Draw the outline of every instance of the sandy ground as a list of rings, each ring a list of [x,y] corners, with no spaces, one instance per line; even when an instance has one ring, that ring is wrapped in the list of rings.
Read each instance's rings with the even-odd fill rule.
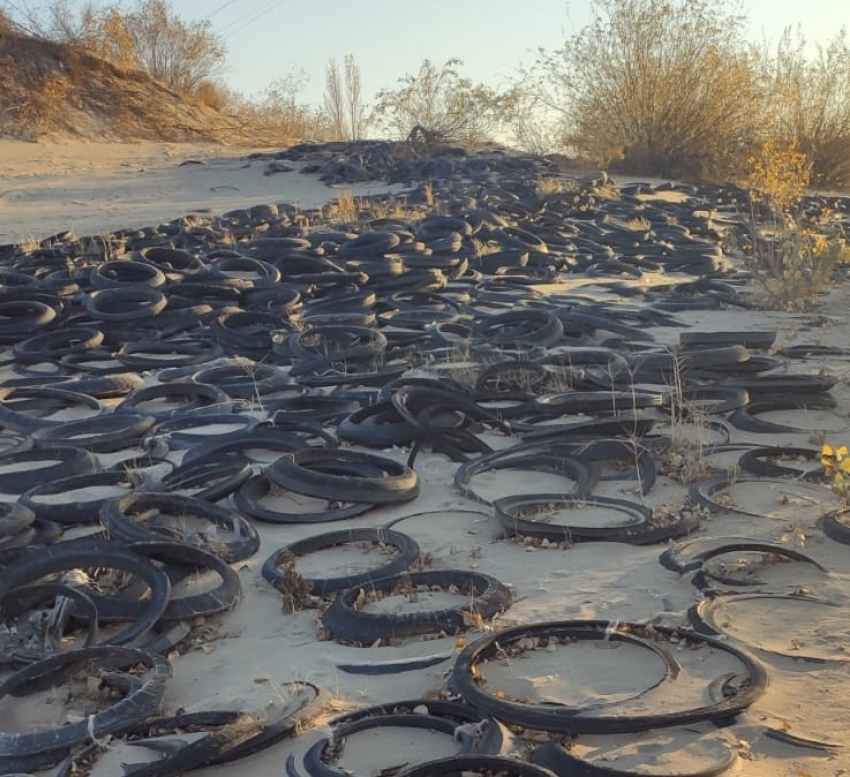
[[[194,648],[174,659],[174,676],[165,699],[166,711],[243,708],[261,715],[287,699],[287,682],[310,680],[327,690],[334,701],[330,711],[436,694],[442,688],[459,646],[456,638],[405,639],[389,646],[353,647],[320,639],[317,611],[283,614],[280,595],[259,576],[262,562],[281,545],[331,528],[386,525],[389,521],[418,541],[432,568],[476,569],[500,579],[515,591],[515,604],[483,630],[547,620],[589,618],[682,626],[699,596],[688,579],[663,568],[657,560],[664,547],[587,542],[567,547],[537,547],[504,538],[491,509],[458,495],[451,484],[456,465],[441,456],[422,454],[417,462],[422,494],[410,504],[376,509],[359,518],[323,527],[258,525],[263,540],[258,554],[237,567],[246,596],[232,612],[211,621]],[[752,777],[837,777],[850,773],[850,658],[850,558],[847,547],[828,539],[817,527],[817,520],[837,499],[827,486],[796,482],[751,485],[741,481],[729,487],[724,510],[707,517],[697,537],[755,537],[805,551],[829,572],[804,563],[769,564],[758,570],[769,590],[788,594],[802,591],[837,603],[828,614],[780,602],[768,609],[756,601],[718,617],[765,662],[771,680],[768,692],[731,727],[699,726],[647,735],[580,739],[577,751],[619,768],[645,769],[640,774],[667,775],[706,765],[720,744],[739,754],[728,774]],[[69,227],[82,234],[153,223],[191,212],[220,212],[261,202],[295,202],[311,208],[335,196],[333,190],[297,172],[263,177],[261,161],[252,163],[212,146],[37,145],[0,142],[0,238],[42,237]],[[487,665],[486,683],[513,698],[568,699],[578,704],[640,690],[642,680],[659,669],[637,650],[586,648],[567,655],[539,653]],[[850,338],[844,291],[835,289],[816,316],[753,311],[691,312],[686,323],[694,330],[775,330],[779,347],[800,342],[845,346]],[[766,415],[800,431],[778,434],[734,433],[734,443],[779,444],[850,443],[850,359],[838,357],[786,364],[787,372],[838,374],[836,411],[786,411]],[[427,733],[389,731],[352,737],[340,765],[356,775],[373,775],[407,761],[456,753],[456,745]],[[239,773],[247,777],[280,777],[287,753],[301,754],[328,729],[320,726],[234,766],[195,771],[199,777]],[[476,478],[476,488],[488,499],[512,494],[562,491],[565,483],[558,476],[508,471]],[[380,563],[381,556],[364,548],[347,548],[305,559],[299,572],[332,576]],[[348,673],[343,664],[377,662],[439,654],[447,660],[427,669],[375,677]],[[119,775],[120,763],[155,759],[153,751],[112,744],[92,774]],[[650,507],[682,504],[687,488],[663,477],[643,501]],[[682,703],[707,704],[701,682],[678,688],[683,698],[651,698],[666,711]],[[639,500],[634,481],[613,474],[597,494]],[[816,749],[773,739],[769,730],[845,747]],[[0,708],[0,729],[21,724],[23,710],[4,703]],[[662,345],[676,343],[678,329],[650,329]],[[43,708],[27,711],[32,726],[43,724],[50,715]],[[710,460],[720,470],[734,465],[735,455],[725,453]],[[608,520],[589,509],[580,519],[590,523]],[[512,441],[491,434],[487,441],[500,448]],[[407,451],[389,450],[383,453],[402,461]],[[178,166],[184,159],[202,159],[203,165]],[[732,568],[755,560],[731,558]],[[354,193],[376,193],[377,186]]]
[[[0,139],[0,242],[18,242],[45,237],[71,228],[80,237],[124,228],[139,228],[189,214],[215,215],[254,204],[285,203],[313,209],[335,198],[341,190],[359,197],[388,191],[390,187],[377,183],[330,188],[313,175],[307,176],[294,172],[263,175],[267,162],[245,158],[253,151],[270,150],[226,148],[213,144],[169,144],[142,142],[138,144],[67,142],[59,143],[30,143]]]

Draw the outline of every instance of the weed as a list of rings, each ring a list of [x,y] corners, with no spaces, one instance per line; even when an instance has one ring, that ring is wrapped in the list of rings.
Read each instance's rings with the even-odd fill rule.
[[[825,478],[840,501],[842,506],[850,504],[850,454],[846,445],[841,445],[837,449],[824,442],[821,447],[820,462],[824,469]]]
[[[354,223],[358,221],[360,210],[358,203],[355,199],[351,191],[347,190],[339,194],[334,204],[335,218],[341,223],[345,224]]]
[[[750,192],[751,205],[749,220],[751,269],[757,288],[756,300],[764,307],[791,310],[805,310],[812,307],[817,296],[827,288],[839,266],[850,263],[850,252],[842,233],[824,230],[821,223],[801,213],[800,202],[810,179],[810,167],[806,156],[793,143],[784,145],[770,139],[763,143],[759,153],[748,159],[749,169],[745,184]],[[820,215],[820,222],[829,220],[829,212]]]
[[[535,187],[537,196],[543,198],[571,190],[566,180],[554,177],[541,177],[537,182]]]

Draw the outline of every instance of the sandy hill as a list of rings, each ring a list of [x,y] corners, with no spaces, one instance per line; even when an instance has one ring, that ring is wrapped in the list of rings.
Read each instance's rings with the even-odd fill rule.
[[[106,141],[150,140],[161,141],[221,141],[238,142],[242,133],[236,120],[199,103],[193,103],[140,71],[120,69],[83,51],[61,44],[8,32],[0,32],[0,136],[22,140],[34,140],[60,136]]]

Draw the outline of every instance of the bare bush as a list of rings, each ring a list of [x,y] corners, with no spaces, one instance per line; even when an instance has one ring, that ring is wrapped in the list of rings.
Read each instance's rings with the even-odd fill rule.
[[[532,69],[526,75],[525,88],[540,101],[557,112],[565,139],[575,152],[605,166],[620,158],[622,168],[669,175],[698,176],[721,173],[745,156],[757,124],[762,97],[758,81],[755,55],[742,37],[743,19],[728,12],[726,0],[593,0],[595,21],[566,41],[561,49],[553,52],[541,51]]]
[[[532,155],[541,157],[547,154],[559,151],[565,144],[560,125],[554,111],[531,93],[517,88],[506,105],[504,113],[501,118],[515,147]]]
[[[174,13],[166,0],[142,0],[133,11],[123,14],[125,29],[131,40],[136,62],[154,78],[161,81],[177,91],[188,94],[193,92],[200,83],[216,73],[224,59],[225,51],[223,41],[213,33],[209,19],[188,23]]]
[[[226,113],[233,109],[236,105],[237,99],[233,93],[222,84],[214,81],[204,81],[198,85],[194,95],[195,99],[202,104],[220,113]]]
[[[405,139],[416,127],[430,142],[457,143],[469,146],[489,139],[505,110],[509,95],[501,95],[484,84],[476,84],[460,75],[457,69],[463,63],[457,59],[450,59],[439,67],[426,58],[416,75],[408,74],[400,78],[396,89],[383,89],[377,94],[376,119],[383,122],[388,129]]]
[[[122,68],[138,68],[181,94],[193,94],[201,83],[214,76],[224,61],[225,49],[222,39],[214,33],[209,20],[188,22],[175,14],[167,0],[140,0],[129,10],[118,4],[97,8],[90,2],[78,7],[72,5],[66,0],[52,0],[38,7],[23,2],[17,8],[17,25],[24,33],[39,38],[77,46]]]
[[[286,144],[305,139],[325,140],[331,132],[326,113],[300,101],[300,94],[306,82],[306,74],[302,71],[293,71],[272,82],[258,97],[237,101],[232,110],[242,125],[254,128],[255,141],[272,144]]]
[[[812,182],[819,186],[840,185],[850,180],[850,44],[847,39],[846,31],[843,27],[827,45],[816,47],[814,57],[806,53],[806,38],[798,31],[795,36],[788,28],[777,45],[775,55],[766,57],[768,89],[773,98],[768,123],[775,136],[795,145],[806,154],[811,168]]]

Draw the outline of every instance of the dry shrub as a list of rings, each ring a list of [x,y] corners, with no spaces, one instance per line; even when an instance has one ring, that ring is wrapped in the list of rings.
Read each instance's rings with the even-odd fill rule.
[[[229,109],[233,101],[232,96],[226,88],[211,81],[203,81],[197,88],[194,95],[196,100],[200,103],[216,111],[223,113]]]
[[[594,21],[569,39],[555,52],[541,52],[532,70],[526,74],[525,90],[531,90],[540,102],[558,112],[568,147],[583,157],[605,167],[620,159],[620,169],[682,177],[702,177],[721,173],[733,166],[757,130],[759,109],[763,96],[757,75],[757,60],[743,39],[743,20],[729,11],[729,3],[704,0],[593,0]]]
[[[828,44],[815,46],[815,55],[810,54],[805,37],[798,31],[795,36],[787,29],[772,54],[765,55],[767,83],[771,97],[766,119],[773,135],[795,145],[805,153],[809,162],[812,182],[821,187],[841,185],[850,181],[850,47],[846,31],[843,27]]]
[[[501,94],[483,84],[461,76],[458,69],[463,63],[457,58],[448,60],[440,66],[425,58],[416,74],[407,74],[399,79],[397,88],[379,90],[373,118],[400,137],[409,137],[414,129],[425,146],[438,146],[442,144],[459,144],[469,147],[489,139],[512,98],[512,93]]]
[[[811,165],[806,155],[793,143],[782,143],[771,138],[763,143],[760,150],[748,160],[749,170],[744,186],[750,191],[751,207],[749,219],[751,267],[759,292],[759,300],[763,306],[788,310],[806,310],[813,306],[818,295],[828,287],[837,268],[850,262],[850,253],[843,235],[823,229],[821,224],[801,212],[800,203],[810,179]]]

